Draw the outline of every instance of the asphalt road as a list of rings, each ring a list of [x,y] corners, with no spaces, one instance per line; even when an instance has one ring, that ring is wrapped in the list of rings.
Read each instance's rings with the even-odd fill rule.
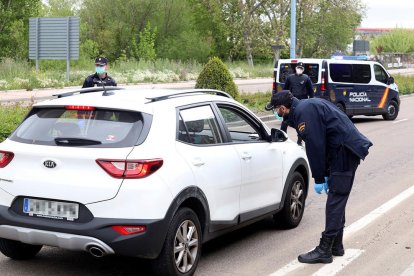
[[[297,255],[311,249],[317,244],[324,225],[324,208],[326,196],[318,195],[311,191],[307,200],[305,214],[301,224],[294,230],[283,230],[274,225],[271,219],[267,219],[233,233],[221,237],[204,245],[202,257],[196,275],[335,275],[410,275],[414,275],[414,169],[414,130],[413,126],[414,116],[414,96],[404,96],[402,102],[399,117],[394,121],[384,121],[381,116],[370,117],[358,116],[353,120],[358,129],[373,141],[374,145],[365,161],[359,167],[347,209],[347,226],[345,244],[348,255],[335,259],[334,263],[327,265],[298,265],[295,261]],[[113,256],[97,259],[84,252],[73,252],[45,246],[35,259],[21,262],[11,260],[0,254],[0,275],[118,275],[150,275],[149,262],[130,258]],[[292,140],[297,138],[292,128],[288,132]],[[279,127],[279,123],[269,120],[268,125]],[[397,200],[402,196],[406,196],[403,201]]]

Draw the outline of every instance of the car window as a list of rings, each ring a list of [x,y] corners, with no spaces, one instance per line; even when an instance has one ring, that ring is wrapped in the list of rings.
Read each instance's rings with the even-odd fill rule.
[[[58,146],[80,146],[103,147],[129,147],[135,145],[142,130],[143,126],[143,120],[141,114],[137,112],[105,110],[101,109],[85,110],[69,109],[63,108],[42,108],[34,109],[16,130],[10,138],[12,140],[30,144],[34,144]]]
[[[295,71],[296,63],[281,63],[279,67],[279,82],[281,83],[285,83],[288,76],[295,73]],[[319,64],[315,63],[305,63],[304,66],[304,74],[307,74],[310,78],[313,84],[318,83],[319,68]]]
[[[386,84],[388,80],[388,75],[382,67],[376,64],[374,66],[375,79],[378,81]]]
[[[368,84],[371,80],[371,68],[369,64],[330,64],[329,67],[331,79],[335,82],[348,83],[359,83]]]
[[[329,66],[331,80],[335,82],[351,83],[353,82],[352,77],[352,64],[330,64]]]
[[[260,132],[258,131],[256,126],[248,120],[246,120],[244,116],[238,111],[230,107],[219,106],[219,110],[223,118],[224,118],[225,124],[230,134],[232,142],[248,142],[261,140]]]
[[[205,106],[202,106],[184,109],[179,111],[179,120],[178,125],[177,140],[188,143],[198,145],[212,144],[216,144],[223,143],[223,140],[219,130],[217,120],[209,104]]]
[[[366,84],[370,82],[371,80],[371,68],[369,64],[354,64],[353,67],[353,82],[356,83],[362,83]]]

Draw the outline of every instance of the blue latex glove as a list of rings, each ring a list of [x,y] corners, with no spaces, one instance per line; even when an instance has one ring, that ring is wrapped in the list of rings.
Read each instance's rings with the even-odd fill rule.
[[[321,183],[315,183],[314,185],[314,189],[317,194],[321,194],[322,192],[322,190],[323,192],[324,190],[327,195],[329,187],[327,181],[328,183],[328,177],[325,177],[325,182]]]

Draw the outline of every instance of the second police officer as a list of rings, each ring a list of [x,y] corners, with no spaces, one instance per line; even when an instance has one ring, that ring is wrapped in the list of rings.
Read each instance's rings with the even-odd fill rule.
[[[84,82],[82,88],[85,88],[99,86],[117,86],[116,82],[113,78],[108,75],[107,71],[109,67],[108,66],[108,62],[107,58],[103,57],[97,57],[95,61],[95,73],[87,77]]]

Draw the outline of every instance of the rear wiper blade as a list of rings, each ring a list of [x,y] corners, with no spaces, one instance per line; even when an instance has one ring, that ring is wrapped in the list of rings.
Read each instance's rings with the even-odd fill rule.
[[[88,139],[80,138],[59,137],[58,137],[54,139],[54,140],[57,145],[68,146],[72,146],[91,145],[97,145],[102,144],[102,142],[97,140]]]

